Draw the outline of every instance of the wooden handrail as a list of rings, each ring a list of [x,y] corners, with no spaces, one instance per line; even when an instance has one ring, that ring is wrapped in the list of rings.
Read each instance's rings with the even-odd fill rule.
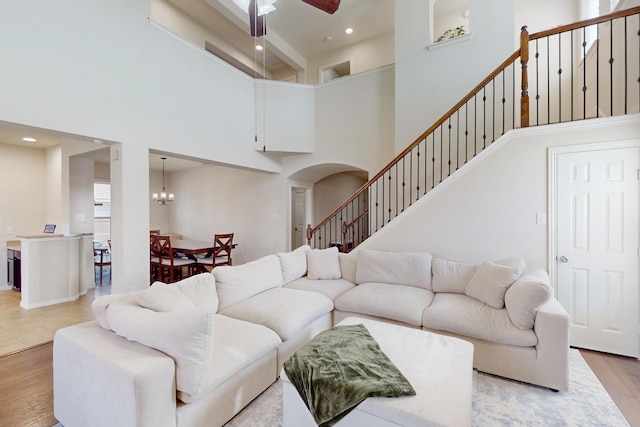
[[[566,32],[601,23],[636,14],[640,14],[640,5],[629,9],[622,10],[609,14],[594,18],[592,18],[574,23],[561,26],[551,29],[535,33],[530,35],[528,39],[533,40],[550,36]]]
[[[520,57],[522,69],[520,113],[521,127],[529,127],[529,105],[527,64],[529,57],[529,41],[538,39],[598,24],[636,14],[640,14],[640,6],[638,6],[602,16],[581,21],[528,35],[526,26],[522,27],[520,39],[521,47],[509,57],[430,127],[394,158],[379,172],[364,184],[350,197],[332,212],[314,228],[307,226],[307,237],[309,241],[317,230],[351,203],[361,194],[369,188],[421,142],[449,119],[453,114],[470,100],[483,88]]]

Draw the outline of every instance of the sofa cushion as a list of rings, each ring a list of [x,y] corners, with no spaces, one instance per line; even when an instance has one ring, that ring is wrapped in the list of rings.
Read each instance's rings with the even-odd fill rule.
[[[348,253],[339,252],[339,261],[342,278],[351,282],[354,284],[356,283],[356,276],[357,258],[356,254],[352,252]]]
[[[276,255],[269,255],[257,260],[238,266],[218,266],[211,271],[215,278],[220,311],[238,302],[271,288],[281,287],[283,283],[280,261]]]
[[[506,266],[489,262],[485,262],[474,273],[465,290],[465,294],[487,304],[496,309],[504,308],[504,296],[508,287],[512,285],[521,275],[522,271],[518,268]]]
[[[356,281],[358,285],[363,283],[372,282],[412,286],[421,288],[431,290],[431,263],[432,257],[430,253],[390,252],[362,249],[357,251],[357,258]]]
[[[521,329],[529,329],[533,328],[536,314],[538,309],[552,297],[553,292],[549,280],[548,274],[542,270],[538,270],[524,275],[517,280],[507,291],[505,295],[505,305],[508,315],[515,326]]]
[[[217,314],[215,313],[213,325],[213,349],[210,368],[199,393],[191,394],[181,391],[177,392],[177,398],[186,403],[194,402],[218,387],[240,371],[271,352],[273,353],[274,365],[275,369],[277,347],[281,344],[281,340],[275,332],[263,326]]]
[[[475,271],[475,265],[472,263],[464,263],[439,259],[433,259],[431,264],[432,272],[432,287],[434,292],[444,292],[464,294],[465,290]]]
[[[435,295],[433,302],[424,312],[422,322],[425,328],[444,331],[501,344],[528,347],[537,345],[537,337],[532,329],[526,330],[517,328],[511,321],[505,309],[495,309],[475,299],[465,295],[446,293],[440,293]]]
[[[174,359],[176,366],[176,389],[189,394],[196,394],[201,391],[212,367],[213,329],[213,313],[200,310],[182,310],[166,312],[158,312],[141,307],[116,302],[110,305],[106,311],[108,321],[115,333],[128,339],[163,352]]]
[[[216,288],[215,277],[210,273],[206,272],[192,276],[170,285],[176,288],[195,305],[196,308],[215,313],[218,309],[219,301]]]
[[[280,262],[283,279],[283,283],[286,284],[303,276],[307,273],[307,259],[306,252],[311,249],[309,245],[304,245],[290,252],[282,252],[277,254],[278,258]]]
[[[155,282],[149,288],[137,293],[136,298],[139,305],[154,311],[165,312],[171,311],[195,309],[195,305],[175,287],[162,282]]]
[[[337,310],[354,313],[358,313],[385,318],[420,327],[422,323],[422,313],[432,302],[434,295],[431,291],[413,286],[396,285],[394,284],[369,282],[357,286],[338,297],[334,303]]]
[[[339,259],[339,252],[337,246],[324,249],[314,249],[306,252],[308,269],[307,276],[310,279],[314,280],[318,279],[322,280],[335,279],[340,279],[341,275]]]
[[[302,277],[291,282],[284,286],[286,288],[296,289],[306,291],[318,292],[326,296],[334,302],[340,294],[341,295],[355,286],[355,284],[344,279],[322,280],[312,280],[306,277]]]
[[[310,292],[287,288],[274,288],[248,298],[220,311],[223,315],[265,326],[276,332],[284,342],[293,337],[306,326],[313,321],[333,311],[333,302],[327,297],[319,293]]]

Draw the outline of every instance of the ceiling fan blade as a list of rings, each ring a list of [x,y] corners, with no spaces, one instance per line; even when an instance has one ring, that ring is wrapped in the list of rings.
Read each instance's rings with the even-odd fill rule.
[[[302,0],[306,3],[319,9],[331,14],[335,13],[339,8],[340,0]]]
[[[266,27],[264,24],[264,19],[265,15],[258,16],[256,4],[256,0],[251,0],[248,8],[249,16],[250,31],[252,37],[261,37],[266,35]]]

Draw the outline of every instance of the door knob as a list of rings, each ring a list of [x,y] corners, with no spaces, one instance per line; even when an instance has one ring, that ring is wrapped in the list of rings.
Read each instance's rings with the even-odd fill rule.
[[[559,261],[563,263],[566,263],[570,260],[565,256],[559,256],[558,258],[558,262]]]

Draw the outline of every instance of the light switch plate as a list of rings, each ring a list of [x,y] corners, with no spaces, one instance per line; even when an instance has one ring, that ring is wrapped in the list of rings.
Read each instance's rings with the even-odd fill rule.
[[[545,225],[546,223],[546,214],[544,213],[537,213],[536,216],[536,224],[539,225]]]

